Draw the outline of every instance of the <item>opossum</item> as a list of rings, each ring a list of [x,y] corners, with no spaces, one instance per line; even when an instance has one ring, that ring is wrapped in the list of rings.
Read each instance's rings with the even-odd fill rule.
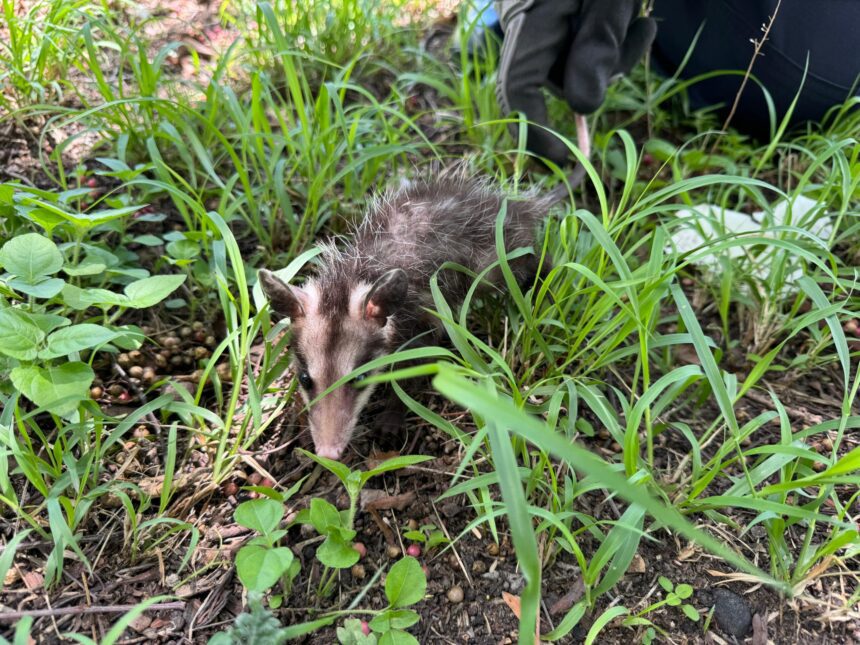
[[[308,404],[334,383],[370,360],[386,355],[423,332],[439,331],[438,319],[423,309],[432,306],[429,284],[431,275],[449,261],[479,273],[497,260],[494,223],[507,195],[483,179],[473,178],[461,167],[428,180],[412,182],[374,199],[351,240],[339,249],[332,241],[322,243],[321,263],[316,273],[300,287],[287,284],[265,268],[259,271],[259,281],[275,314],[291,319],[291,351],[302,397]],[[337,460],[350,441],[358,417],[373,392],[373,386],[355,387],[357,379],[337,388],[309,407],[309,423],[317,455]],[[568,188],[580,182],[585,172],[579,165],[562,185],[545,195],[531,195],[524,199],[508,199],[503,235],[507,251],[534,244],[537,230],[553,205],[568,196]],[[438,284],[447,303],[461,303],[473,280],[460,271],[440,272]],[[535,278],[539,260],[533,254],[510,260],[511,269],[521,285]],[[490,284],[503,284],[497,267],[486,276]]]

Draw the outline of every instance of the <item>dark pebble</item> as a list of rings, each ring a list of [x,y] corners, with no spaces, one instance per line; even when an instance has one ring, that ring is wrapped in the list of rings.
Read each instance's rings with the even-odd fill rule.
[[[714,601],[714,617],[721,630],[727,634],[742,639],[750,630],[752,622],[752,615],[746,600],[733,592],[722,588],[717,588],[712,590]]]

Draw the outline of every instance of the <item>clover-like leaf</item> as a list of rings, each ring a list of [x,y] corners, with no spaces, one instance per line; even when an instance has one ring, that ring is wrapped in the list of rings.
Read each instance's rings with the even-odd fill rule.
[[[323,543],[318,548],[316,554],[317,559],[325,566],[338,569],[348,568],[358,562],[360,555],[358,551],[352,548],[351,543],[344,541],[340,536],[336,535],[329,535]]]
[[[688,604],[683,604],[682,609],[683,613],[692,621],[696,622],[700,619],[700,615],[698,611],[692,606]]]
[[[237,523],[264,535],[272,533],[277,527],[284,515],[285,511],[283,504],[276,500],[268,498],[261,498],[244,502],[237,506],[234,517]]]
[[[407,556],[396,563],[388,573],[385,583],[385,593],[392,608],[402,608],[416,603],[423,599],[426,589],[426,578],[420,564],[415,558]]]
[[[258,544],[250,544],[241,548],[237,554],[235,562],[237,572],[242,583],[249,591],[265,591],[272,587],[289,568],[294,558],[292,551],[286,547],[269,548]]]

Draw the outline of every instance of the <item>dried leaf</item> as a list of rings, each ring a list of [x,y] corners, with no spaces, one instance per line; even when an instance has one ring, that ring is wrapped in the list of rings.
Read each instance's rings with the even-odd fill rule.
[[[514,614],[519,621],[521,617],[521,602],[520,597],[503,591],[502,596],[503,601],[507,604]],[[540,645],[540,614],[538,613],[536,622],[535,645]]]

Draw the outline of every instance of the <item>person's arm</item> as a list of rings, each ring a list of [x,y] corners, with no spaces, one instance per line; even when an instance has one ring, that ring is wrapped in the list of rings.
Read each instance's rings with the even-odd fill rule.
[[[609,84],[614,77],[629,71],[651,44],[656,30],[654,20],[639,16],[640,0],[497,0],[496,5],[504,33],[497,85],[497,98],[504,113],[522,112],[530,122],[548,126],[548,116],[542,88],[547,88],[563,97],[575,112],[582,114],[593,112],[602,104]],[[529,150],[558,164],[562,164],[570,157],[568,147],[551,133],[539,127],[528,127],[527,146]]]

